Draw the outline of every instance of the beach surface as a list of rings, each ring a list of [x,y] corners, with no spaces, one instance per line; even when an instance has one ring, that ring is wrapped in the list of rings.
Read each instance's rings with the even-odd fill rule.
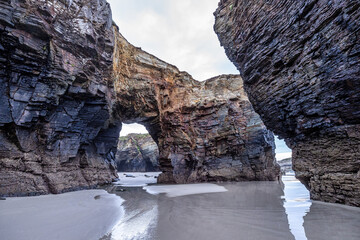
[[[51,195],[31,197],[11,198],[0,201],[0,233],[1,239],[12,240],[32,239],[91,240],[133,240],[140,239],[151,240],[220,239],[225,240],[229,239],[252,240],[256,239],[277,240],[336,240],[340,239],[353,240],[360,240],[360,209],[341,205],[324,203],[310,200],[308,190],[293,176],[283,176],[283,181],[265,182],[202,183],[198,184],[174,185],[159,185],[155,184],[157,173],[125,173],[133,175],[129,177],[120,172],[121,180],[103,189],[78,191],[56,195]]]
[[[86,190],[66,193],[55,195],[48,195],[29,197],[15,197],[0,201],[0,239],[13,240],[83,240],[97,240],[104,235],[108,233],[124,214],[122,205],[123,201],[120,197],[114,194],[110,194],[104,190],[100,189],[98,190]]]
[[[133,239],[162,240],[180,240],[197,239],[201,240],[214,239],[231,240],[235,239],[246,240],[264,239],[269,240],[336,240],[340,239],[355,240],[360,239],[360,209],[336,204],[331,204],[313,201],[309,200],[309,191],[293,176],[284,176],[281,182],[241,182],[212,184],[207,183],[179,185],[151,185],[137,188],[123,187],[124,191],[116,193],[125,200],[123,204],[125,211],[125,215],[113,229],[113,231],[102,239],[122,240]]]

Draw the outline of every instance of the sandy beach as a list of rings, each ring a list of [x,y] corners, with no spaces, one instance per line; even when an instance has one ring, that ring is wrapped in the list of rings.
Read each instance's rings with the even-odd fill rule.
[[[293,176],[283,176],[283,182],[247,182],[212,184],[187,184],[185,189],[180,185],[152,185],[140,188],[131,188],[124,187],[125,191],[116,193],[126,200],[123,204],[125,211],[125,216],[104,239],[120,240],[133,239],[165,240],[170,239],[174,240],[197,239],[231,239],[252,240],[256,239],[277,240],[308,240],[312,239],[327,240],[336,240],[340,239],[355,240],[360,239],[360,209],[352,207],[347,207],[337,204],[330,204],[309,200],[309,191]],[[211,191],[205,194],[206,189]],[[216,189],[220,192],[211,192]],[[171,195],[176,192],[180,195]]]
[[[8,240],[36,239],[87,240],[91,239],[112,240],[123,240],[146,239],[150,240],[221,239],[231,239],[252,240],[256,239],[277,240],[336,240],[340,239],[353,240],[360,240],[360,209],[341,205],[310,201],[308,190],[293,176],[283,176],[283,182],[259,182],[209,183],[178,185],[153,185],[158,173],[132,173],[130,177],[120,173],[121,179],[112,185],[98,190],[87,190],[55,195],[15,198],[8,198],[4,201],[0,201],[0,236]]]
[[[118,196],[108,193],[104,190],[85,190],[55,195],[49,195],[29,197],[8,198],[4,201],[0,201],[0,239],[13,240],[82,240],[97,240],[104,235],[108,233],[124,214],[122,206],[123,200]]]

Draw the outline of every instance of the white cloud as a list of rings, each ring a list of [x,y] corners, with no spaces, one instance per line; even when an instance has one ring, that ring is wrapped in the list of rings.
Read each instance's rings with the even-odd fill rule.
[[[122,127],[122,129],[120,133],[120,136],[125,136],[129,134],[130,133],[148,133],[148,132],[144,126],[136,123],[130,124],[124,124],[123,122]]]
[[[292,156],[292,152],[290,151],[291,152],[281,153],[276,153],[276,159],[277,161],[282,160],[287,158],[291,158]]]
[[[189,72],[196,80],[205,80],[214,76],[227,73],[237,74],[238,72],[231,62],[227,58],[221,46],[213,29],[214,19],[213,12],[217,9],[218,0],[141,0],[109,0],[113,13],[113,18],[125,38],[131,43],[169,63],[177,66],[180,70]]]
[[[123,36],[132,44],[154,55],[167,62],[176,66],[182,71],[186,71],[192,75],[196,80],[205,80],[214,76],[227,73],[237,74],[238,72],[231,62],[227,58],[221,46],[213,29],[214,19],[213,13],[217,6],[218,0],[139,0],[107,0],[111,5],[113,18]],[[120,136],[124,136],[130,133],[147,133],[146,129],[142,125],[136,124],[124,124]]]

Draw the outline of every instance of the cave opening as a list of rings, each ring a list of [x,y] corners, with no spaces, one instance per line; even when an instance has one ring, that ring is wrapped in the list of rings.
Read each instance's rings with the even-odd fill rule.
[[[284,175],[293,175],[294,173],[293,169],[292,168],[292,150],[288,147],[283,139],[279,139],[279,137],[275,135],[275,146],[276,144],[275,154],[277,163],[280,165],[281,169],[281,174]]]
[[[122,123],[122,129],[119,135],[119,139],[117,147],[117,152],[115,158],[118,172],[159,172],[159,151],[158,146],[144,125],[137,123],[125,124],[127,123]]]

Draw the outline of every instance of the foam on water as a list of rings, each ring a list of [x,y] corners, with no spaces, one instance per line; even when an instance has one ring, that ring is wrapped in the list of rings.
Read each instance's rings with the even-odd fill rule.
[[[162,172],[145,172],[147,173],[139,172],[118,172],[119,178],[118,182],[113,183],[116,185],[120,185],[126,187],[141,187],[146,186],[149,184],[155,184],[157,181],[157,176]],[[130,175],[134,177],[126,177],[126,175]]]

